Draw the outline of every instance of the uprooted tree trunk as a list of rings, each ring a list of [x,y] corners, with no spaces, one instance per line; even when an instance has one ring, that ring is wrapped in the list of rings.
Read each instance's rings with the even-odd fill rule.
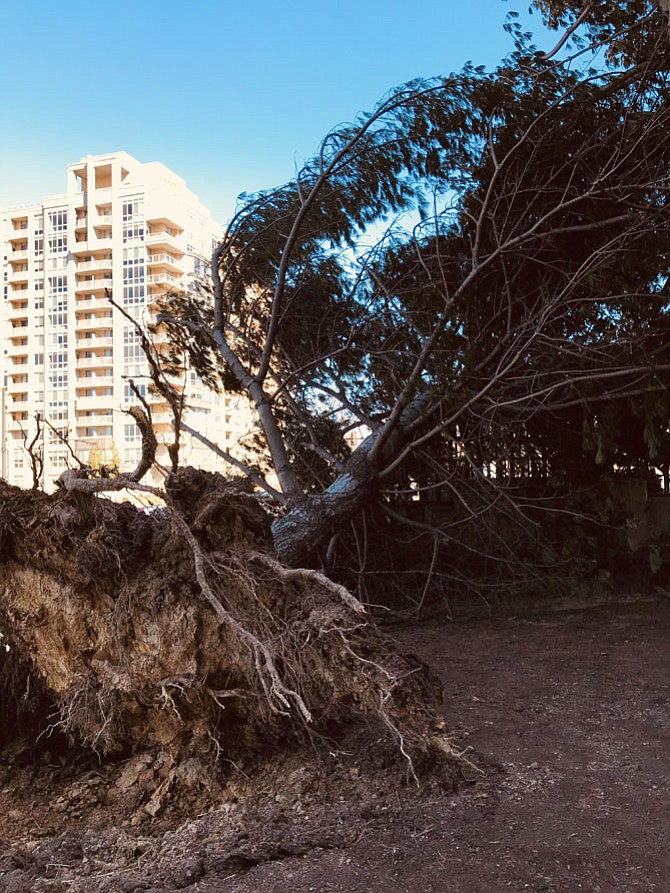
[[[364,717],[379,724],[396,743],[412,773],[418,756],[433,753],[458,761],[439,729],[439,684],[423,664],[404,654],[367,619],[359,603],[345,590],[313,571],[287,568],[274,557],[268,516],[253,496],[219,476],[184,468],[167,479],[168,508],[148,515],[75,489],[50,495],[20,490],[0,482],[0,605],[2,629],[12,649],[43,684],[55,707],[50,725],[62,728],[70,737],[103,753],[129,753],[156,747],[178,759],[209,752],[213,758],[263,750],[270,744],[315,734],[335,738],[345,722]],[[8,687],[0,695],[4,705],[18,695]]]

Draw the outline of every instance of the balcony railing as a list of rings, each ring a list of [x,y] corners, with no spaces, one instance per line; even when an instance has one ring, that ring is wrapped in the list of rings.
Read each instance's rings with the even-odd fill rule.
[[[112,321],[112,317],[111,314],[106,315],[85,319],[78,319],[76,323],[76,328],[77,332],[90,331],[94,331],[99,329],[103,329],[107,330]],[[94,339],[86,339],[86,341]]]
[[[156,232],[146,234],[145,240],[148,248],[158,245],[164,245],[169,249],[171,249],[178,253],[180,257],[185,253],[178,243],[177,238],[166,232]]]
[[[78,427],[87,426],[111,426],[113,423],[113,416],[102,413],[98,414],[81,416],[83,415],[76,415],[76,424]]]
[[[91,349],[107,347],[112,347],[114,339],[111,335],[109,336],[105,336],[81,338],[78,337],[76,346],[80,349]]]
[[[78,295],[76,299],[75,310],[77,312],[81,312],[93,310],[107,310],[111,307],[107,296],[93,294],[89,294],[85,296]]]
[[[91,292],[105,289],[109,289],[113,286],[113,281],[112,277],[101,277],[96,279],[86,279],[77,281],[75,285],[75,292]]]
[[[109,244],[112,240],[112,235],[96,238],[90,238],[85,241],[75,242],[75,244],[71,246],[71,252],[76,255],[79,255],[83,253],[90,253],[104,249],[109,250],[110,245]]]
[[[184,229],[171,217],[163,215],[158,215],[154,216],[150,214],[147,214],[146,221],[149,226],[157,226],[162,225],[174,230],[178,231],[178,233],[183,233]]]
[[[105,258],[92,261],[81,262],[76,265],[75,271],[77,274],[84,271],[91,270],[112,269],[112,258]]]
[[[108,367],[112,367],[114,363],[114,360],[112,356],[95,356],[93,357],[89,357],[77,358],[76,363],[76,368],[87,368]]]
[[[160,253],[147,256],[147,262],[148,266],[157,265],[170,265],[179,270],[179,259],[167,253]]]
[[[15,360],[22,357],[27,357],[28,353],[28,344],[18,345],[13,345],[9,344],[11,345],[7,349],[7,356],[11,359]]]
[[[148,274],[145,281],[149,284],[153,284],[162,285],[166,283],[169,284],[177,283],[181,281],[181,277],[167,272],[160,274]]]
[[[104,410],[108,409],[112,410],[113,397],[110,395],[95,395],[89,396],[77,397],[75,403],[75,413],[94,410],[102,417],[106,418],[105,424],[112,424],[112,416],[105,415]],[[93,422],[89,422],[89,417],[78,416],[78,424],[93,424]]]

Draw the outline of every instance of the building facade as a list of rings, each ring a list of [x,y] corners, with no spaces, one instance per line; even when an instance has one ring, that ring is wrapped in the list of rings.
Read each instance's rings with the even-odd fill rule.
[[[27,207],[0,211],[0,242],[3,261],[3,295],[0,323],[2,334],[2,478],[19,486],[30,487],[34,479],[29,447],[43,462],[41,485],[48,491],[65,468],[74,463],[73,452],[85,463],[115,465],[125,471],[136,467],[142,444],[137,426],[124,409],[137,402],[128,380],[132,380],[149,402],[159,443],[168,443],[172,437],[171,414],[160,396],[152,392],[139,336],[131,321],[110,305],[108,294],[134,319],[144,324],[150,321],[157,297],[166,291],[191,289],[199,279],[206,277],[213,247],[221,232],[204,206],[177,175],[158,162],[141,163],[122,151],[112,154],[88,156],[67,168],[67,192]],[[248,406],[238,398],[211,394],[192,371],[185,370],[186,422],[225,449],[233,448],[253,422]],[[211,452],[185,437],[181,463],[213,468],[221,465]],[[164,445],[157,458],[167,463]],[[41,432],[35,443],[38,416]]]

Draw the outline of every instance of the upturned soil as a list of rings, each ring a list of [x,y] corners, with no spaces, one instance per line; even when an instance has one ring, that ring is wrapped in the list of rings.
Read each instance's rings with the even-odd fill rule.
[[[364,745],[373,728],[351,727],[349,748],[340,738],[337,753],[315,742],[313,749],[270,752],[264,761],[232,765],[224,791],[203,798],[203,780],[195,763],[193,791],[189,794],[187,763],[177,795],[162,797],[154,816],[146,807],[170,769],[148,752],[119,763],[87,762],[44,740],[38,748],[6,750],[0,760],[0,892],[5,893],[56,891],[197,891],[207,893],[302,893],[307,891],[361,893],[471,893],[505,891],[620,893],[670,890],[670,702],[669,697],[670,601],[664,599],[571,612],[484,621],[424,624],[392,630],[402,647],[417,654],[439,674],[445,687],[444,722],[473,764],[456,792],[451,782],[434,777],[421,791],[398,775],[397,762]]]

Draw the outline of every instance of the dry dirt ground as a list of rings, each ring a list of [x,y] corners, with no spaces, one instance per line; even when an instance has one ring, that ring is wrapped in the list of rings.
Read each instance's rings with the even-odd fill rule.
[[[423,657],[441,676],[445,689],[444,718],[459,744],[481,768],[459,792],[436,780],[419,796],[412,785],[399,782],[389,791],[390,770],[382,761],[355,754],[356,736],[365,742],[365,729],[352,731],[351,751],[275,754],[265,765],[231,767],[228,786],[217,803],[204,809],[200,792],[164,800],[154,817],[147,811],[149,791],[166,773],[148,754],[116,766],[61,765],[63,758],[52,752],[5,754],[0,762],[0,892],[183,891],[190,893],[336,893],[478,893],[504,891],[616,893],[670,891],[670,703],[669,699],[670,601],[664,600],[532,617],[396,628],[394,634],[405,648]]]

